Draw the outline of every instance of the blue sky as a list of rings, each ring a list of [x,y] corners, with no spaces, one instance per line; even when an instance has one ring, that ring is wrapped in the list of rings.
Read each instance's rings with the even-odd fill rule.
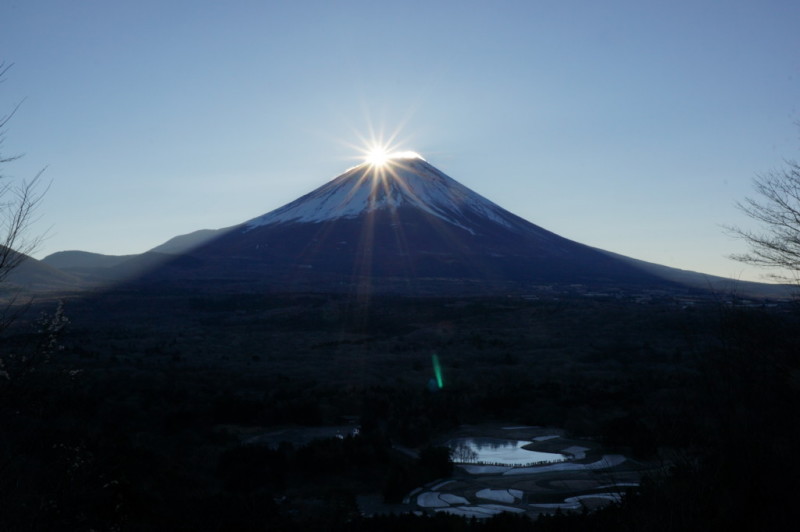
[[[448,175],[518,215],[573,240],[660,264],[738,278],[759,279],[759,272],[725,258],[745,248],[721,229],[722,224],[750,224],[733,205],[751,192],[751,178],[797,156],[800,145],[800,3],[795,1],[583,1],[269,2],[5,0],[0,6],[0,60],[14,64],[0,87],[0,114],[25,100],[7,128],[4,153],[25,153],[24,158],[3,168],[11,178],[28,179],[44,166],[51,184],[33,231],[50,233],[36,257],[71,248],[115,254],[142,252],[178,234],[233,225],[270,211],[319,186],[354,164],[364,137],[397,133],[398,148],[417,151]]]

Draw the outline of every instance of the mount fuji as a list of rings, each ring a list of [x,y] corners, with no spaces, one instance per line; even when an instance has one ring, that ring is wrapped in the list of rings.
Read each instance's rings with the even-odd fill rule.
[[[276,210],[229,228],[177,237],[138,259],[152,268],[139,277],[141,281],[205,281],[234,282],[297,289],[337,289],[369,283],[372,288],[405,291],[421,285],[480,290],[558,283],[584,284],[590,286],[663,286],[673,284],[626,259],[561,237],[513,214],[452,179],[420,157],[406,154],[379,165],[365,163],[354,167],[315,190]],[[152,255],[164,252],[169,259],[155,267]]]

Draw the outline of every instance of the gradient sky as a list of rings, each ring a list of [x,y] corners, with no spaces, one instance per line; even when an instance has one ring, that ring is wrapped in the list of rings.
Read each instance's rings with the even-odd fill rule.
[[[721,229],[724,224],[750,225],[734,204],[750,194],[752,178],[798,156],[800,141],[800,1],[782,1],[423,1],[368,2],[4,0],[0,5],[0,61],[13,64],[0,87],[0,115],[25,100],[7,127],[4,154],[26,154],[3,170],[13,178],[29,178],[46,165],[45,177],[52,182],[33,230],[50,234],[35,257],[70,248],[118,255],[142,252],[176,235],[200,229],[226,227],[266,213],[319,186],[355,164],[364,138],[397,134],[397,148],[417,151],[442,171],[515,214],[570,239],[659,264],[737,278],[758,279],[760,273],[725,257],[745,248]]]

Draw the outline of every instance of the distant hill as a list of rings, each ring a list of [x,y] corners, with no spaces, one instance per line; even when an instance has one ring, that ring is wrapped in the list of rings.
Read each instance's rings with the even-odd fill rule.
[[[798,287],[794,285],[762,283],[740,280],[669,267],[628,257],[607,251],[600,250],[609,255],[626,261],[663,278],[685,286],[725,294],[737,294],[750,297],[786,299],[797,295]]]
[[[44,263],[60,270],[80,270],[100,268],[109,268],[120,264],[138,255],[108,255],[76,250],[70,251],[60,251],[47,256],[40,261]]]
[[[187,234],[174,237],[162,244],[151,249],[150,252],[169,254],[179,254],[187,252],[202,245],[227,231],[227,229],[202,229]]]
[[[118,256],[79,251],[65,251],[51,254],[42,259],[42,263],[69,274],[84,284],[99,285],[124,281],[141,275],[173,257],[172,255],[150,251],[140,254]]]
[[[21,263],[16,267],[0,285],[0,294],[12,293],[20,290],[27,291],[46,291],[79,289],[83,287],[82,281],[79,277],[51,266],[26,255]]]

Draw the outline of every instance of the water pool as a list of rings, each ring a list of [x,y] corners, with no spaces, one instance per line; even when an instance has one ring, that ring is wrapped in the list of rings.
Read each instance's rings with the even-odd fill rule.
[[[491,464],[496,465],[509,465],[514,466],[558,462],[566,460],[567,456],[556,453],[549,453],[527,450],[522,447],[532,443],[531,441],[489,438],[460,438],[448,441],[446,445],[453,450],[452,457],[455,463]]]

